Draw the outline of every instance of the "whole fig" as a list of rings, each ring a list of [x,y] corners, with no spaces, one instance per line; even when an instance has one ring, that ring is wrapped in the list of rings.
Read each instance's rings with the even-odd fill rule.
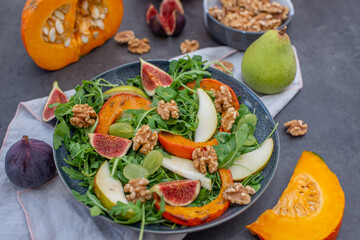
[[[45,183],[51,179],[56,175],[56,168],[54,162],[53,156],[53,152],[51,146],[44,142],[39,140],[33,139],[29,139],[28,136],[23,136],[21,140],[12,145],[8,151],[5,158],[5,171],[10,181],[14,184],[21,187],[28,188],[36,187],[41,185]]]

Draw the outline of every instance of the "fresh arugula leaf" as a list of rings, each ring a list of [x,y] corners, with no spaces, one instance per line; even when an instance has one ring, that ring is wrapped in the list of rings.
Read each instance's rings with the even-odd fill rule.
[[[74,179],[83,180],[87,178],[80,172],[71,167],[64,167],[66,166],[62,167],[62,170],[66,173],[72,178]]]
[[[104,213],[98,206],[94,206],[90,208],[90,215],[93,216],[103,215]]]
[[[173,89],[169,87],[157,87],[155,90],[156,95],[161,99],[162,99],[166,102],[170,102],[170,101],[175,99],[178,93]]]
[[[59,122],[54,130],[53,138],[53,142],[55,150],[57,150],[62,144],[62,143],[66,137],[68,139],[70,136],[70,130],[67,125],[65,121],[63,120]]]

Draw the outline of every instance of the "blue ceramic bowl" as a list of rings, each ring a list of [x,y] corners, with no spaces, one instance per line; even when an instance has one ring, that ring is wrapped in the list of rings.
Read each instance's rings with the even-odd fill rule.
[[[232,206],[220,217],[201,225],[190,227],[184,227],[180,226],[173,229],[170,227],[162,225],[145,225],[145,232],[164,234],[172,234],[193,232],[202,230],[216,226],[229,220],[240,214],[249,208],[263,193],[271,181],[275,173],[279,158],[280,146],[277,129],[272,136],[274,143],[274,148],[272,156],[268,164],[262,172],[264,178],[261,182],[262,188],[253,196],[250,204],[242,206]],[[242,97],[241,103],[246,104],[252,113],[256,108],[255,113],[258,119],[257,126],[255,132],[255,136],[259,143],[263,142],[271,132],[275,126],[275,124],[269,112],[259,98],[255,94],[255,93],[243,84],[232,77],[214,68],[209,68],[213,78],[225,83],[231,87],[237,95]],[[140,62],[134,62],[114,68],[97,76],[96,78],[103,78],[112,83],[118,84],[122,82],[126,85],[126,79],[140,75]],[[60,176],[66,187],[70,190],[74,190],[82,194],[86,193],[87,189],[79,186],[79,181],[71,178],[61,169],[69,164],[63,160],[69,157],[64,145],[55,150],[54,153],[56,166]],[[166,71],[169,69],[169,61],[163,60],[150,60],[149,62]],[[140,223],[129,225],[121,225],[136,230],[140,230]],[[96,216],[108,221],[114,222],[109,216]]]
[[[210,6],[211,7],[218,6],[219,9],[221,9],[221,5],[219,0],[203,0],[204,15],[204,19],[206,27],[211,35],[218,41],[221,43],[240,50],[246,50],[249,45],[261,36],[265,32],[248,32],[235,29],[227,26],[217,21],[214,17],[210,15],[208,10]],[[280,26],[276,29],[281,29],[285,25],[288,27],[295,13],[294,7],[291,0],[276,0],[276,1],[289,8],[289,16],[287,20]]]

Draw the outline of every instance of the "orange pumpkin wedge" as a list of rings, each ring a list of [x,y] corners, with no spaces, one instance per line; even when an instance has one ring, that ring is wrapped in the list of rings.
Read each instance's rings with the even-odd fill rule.
[[[22,39],[27,52],[39,67],[49,70],[56,70],[79,60],[80,56],[86,54],[96,47],[101,46],[104,42],[115,34],[122,20],[123,12],[123,7],[122,0],[102,0],[98,1],[82,0],[66,0],[62,1],[54,0],[27,0],[24,7],[22,15],[21,30]]]
[[[103,106],[98,114],[99,121],[94,133],[108,134],[109,129],[110,125],[114,123],[119,114],[125,110],[132,109],[143,109],[147,110],[150,109],[151,102],[145,98],[132,94],[123,93],[116,95],[107,100]]]
[[[312,152],[304,151],[301,156],[298,162],[288,185],[281,196],[276,206],[272,209],[266,211],[253,223],[247,226],[251,233],[258,236],[260,239],[273,240],[286,240],[290,239],[295,240],[305,240],[336,239],[341,225],[345,203],[344,193],[336,176],[327,166],[322,158]]]
[[[219,87],[223,85],[227,86],[231,94],[233,100],[232,103],[233,106],[236,110],[239,109],[239,105],[240,106],[235,93],[232,88],[225,84],[217,80],[213,79],[202,79],[202,82],[200,82],[200,88],[204,89],[208,91],[211,91],[211,89],[218,90],[221,88]],[[196,83],[195,81],[187,84],[188,87],[193,89],[196,85]]]
[[[199,225],[212,220],[220,216],[229,208],[230,202],[224,199],[222,193],[227,187],[229,185],[233,183],[232,176],[230,170],[226,169],[218,169],[219,173],[221,177],[222,185],[221,190],[217,198],[208,204],[201,207],[184,207],[172,206],[165,204],[165,210],[162,216],[167,219],[175,223],[186,226],[192,226]],[[154,197],[156,200],[155,206],[159,211],[160,207],[160,199],[158,195],[154,194]]]
[[[218,143],[216,139],[215,138],[209,141],[205,142],[195,142],[185,138],[179,135],[175,135],[167,132],[159,132],[158,136],[158,140],[161,145],[163,146],[165,150],[178,157],[189,159],[192,159],[192,153],[195,149],[200,147],[204,147],[208,145],[212,146],[214,145],[218,145]]]

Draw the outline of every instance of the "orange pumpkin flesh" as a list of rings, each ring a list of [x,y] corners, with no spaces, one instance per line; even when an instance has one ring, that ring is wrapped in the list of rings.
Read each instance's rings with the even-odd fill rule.
[[[221,190],[217,198],[208,204],[201,207],[182,207],[172,206],[165,204],[165,211],[162,216],[167,219],[175,223],[186,226],[192,226],[199,225],[212,220],[220,216],[229,208],[230,202],[224,199],[222,193],[227,187],[229,185],[233,183],[232,176],[230,170],[226,169],[218,169],[219,173],[221,177],[222,185]],[[154,194],[154,197],[156,200],[155,206],[159,211],[160,207],[160,199],[158,195]]]
[[[80,56],[86,54],[96,47],[100,46],[116,32],[122,20],[123,12],[122,0],[66,0],[62,1],[52,0],[27,0],[24,7],[22,15],[21,32],[23,43],[29,55],[39,67],[49,70],[56,70],[79,60]]]
[[[251,233],[258,236],[262,239],[270,240],[274,239],[279,240],[286,240],[290,239],[294,240],[301,239],[313,240],[326,239],[336,239],[341,225],[345,203],[344,193],[336,176],[326,165],[324,161],[316,153],[304,151],[300,158],[288,185],[281,196],[276,206],[272,209],[266,211],[253,223],[247,226]]]
[[[123,93],[115,95],[106,101],[98,114],[99,121],[94,133],[108,134],[109,129],[110,125],[114,123],[119,114],[123,111],[129,109],[143,109],[147,110],[150,109],[151,102],[144,98],[132,94]]]
[[[218,145],[218,143],[216,139],[215,138],[207,142],[195,142],[185,138],[179,135],[175,135],[170,133],[164,132],[159,132],[158,138],[159,142],[164,148],[165,150],[178,157],[189,159],[192,159],[192,153],[195,149],[200,147],[204,147],[207,145],[213,146],[214,145]]]

